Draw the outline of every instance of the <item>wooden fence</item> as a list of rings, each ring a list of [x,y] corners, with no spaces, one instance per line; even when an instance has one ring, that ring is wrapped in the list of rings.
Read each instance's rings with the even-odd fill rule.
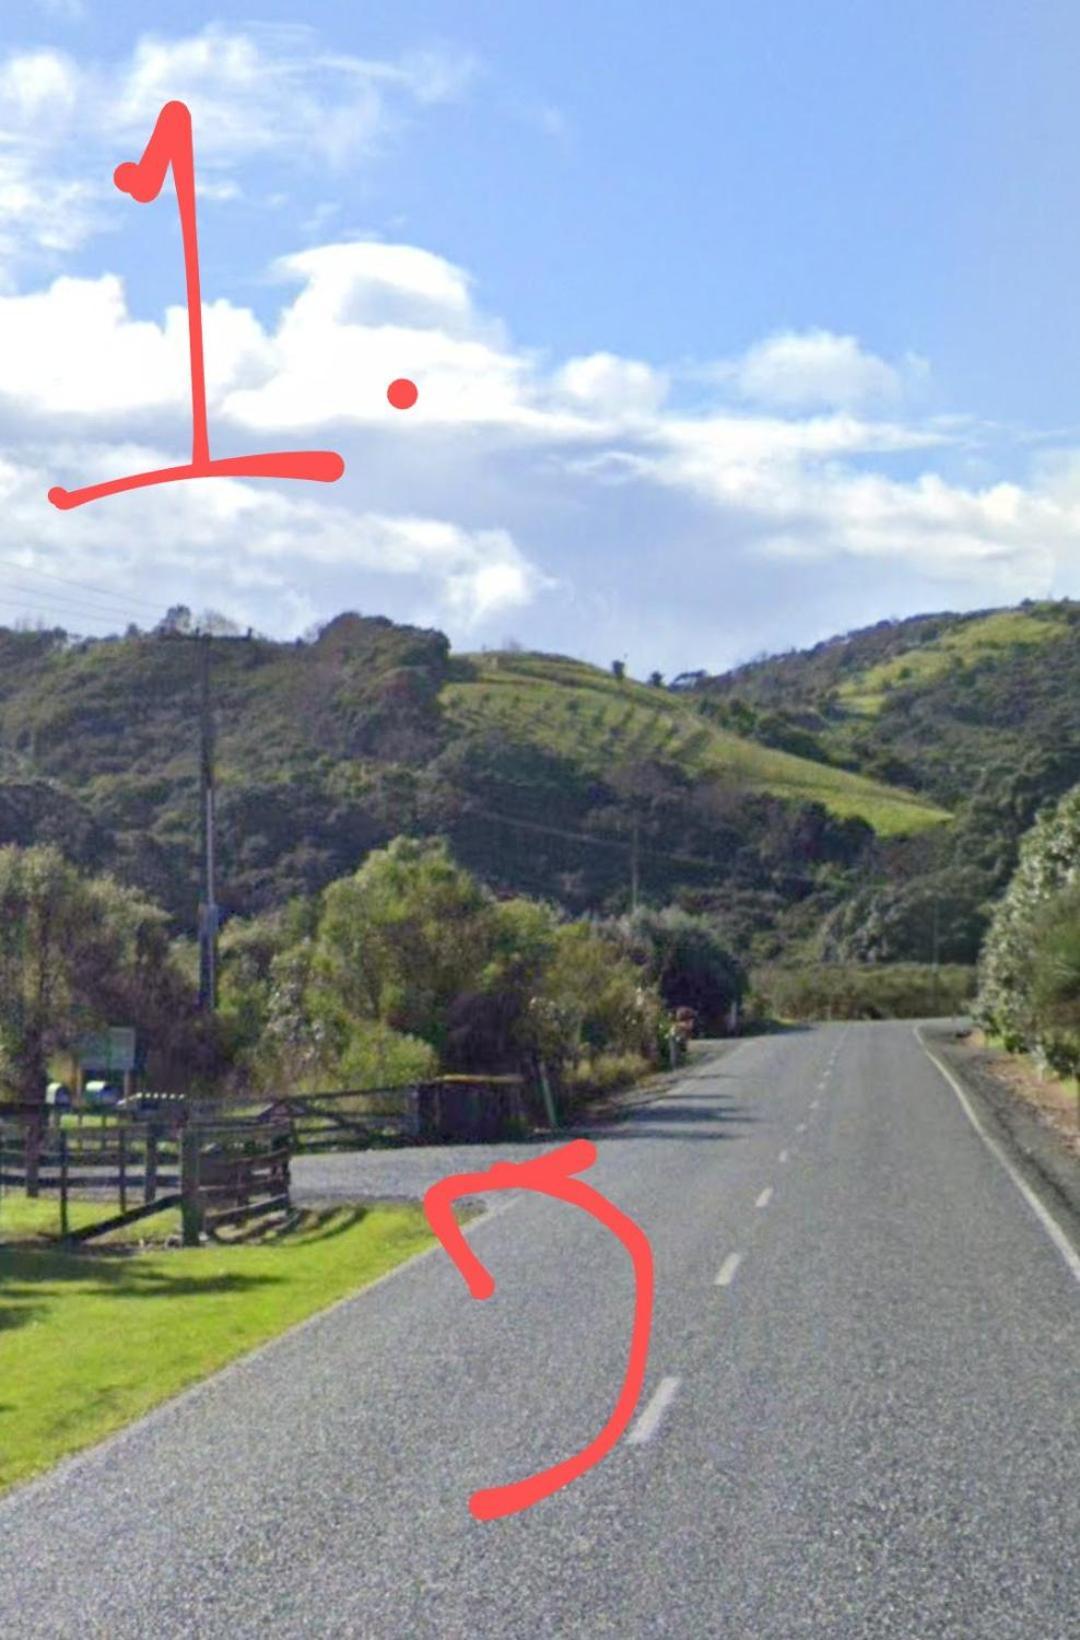
[[[261,1119],[288,1121],[295,1152],[364,1148],[376,1142],[420,1143],[492,1141],[515,1135],[531,1122],[522,1078],[515,1076],[443,1076],[430,1081],[394,1089],[331,1092],[280,1096],[264,1109]]]
[[[55,1192],[58,1197],[61,1235],[71,1242],[84,1241],[172,1207],[180,1206],[185,1244],[196,1245],[202,1234],[290,1207],[290,1130],[287,1122],[255,1119],[189,1119],[168,1123],[159,1117],[113,1116],[97,1124],[61,1125],[38,1108],[6,1109],[0,1117],[0,1188],[22,1188],[30,1196]],[[69,1202],[74,1198],[98,1200],[113,1197],[119,1212],[75,1232],[70,1229]]]
[[[184,1241],[186,1245],[197,1244],[203,1230],[211,1234],[224,1225],[237,1225],[271,1213],[288,1211],[291,1205],[290,1188],[291,1129],[288,1121],[237,1118],[189,1122],[182,1132],[181,1204]]]

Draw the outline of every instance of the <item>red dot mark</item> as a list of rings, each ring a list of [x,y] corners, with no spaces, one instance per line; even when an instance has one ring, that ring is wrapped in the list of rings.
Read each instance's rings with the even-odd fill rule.
[[[402,410],[410,408],[418,401],[418,389],[414,382],[406,378],[400,378],[393,381],[387,389],[387,397],[392,407]]]

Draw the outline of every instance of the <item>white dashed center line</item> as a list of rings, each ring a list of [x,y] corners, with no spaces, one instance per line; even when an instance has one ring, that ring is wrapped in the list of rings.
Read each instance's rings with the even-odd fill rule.
[[[766,1187],[759,1195],[755,1203],[756,1208],[763,1208],[768,1205],[773,1193],[773,1187]]]
[[[802,1122],[803,1123],[797,1124],[796,1131],[800,1133],[805,1131],[806,1123]]]
[[[728,1255],[724,1260],[717,1275],[715,1285],[720,1286],[730,1286],[741,1260],[742,1255],[736,1252]]]
[[[678,1377],[670,1376],[663,1378],[637,1422],[626,1438],[629,1444],[642,1444],[650,1440],[656,1432],[665,1411],[675,1395],[680,1381]]]
[[[786,1148],[779,1153],[779,1159],[780,1163],[785,1163],[788,1161],[789,1153]]]

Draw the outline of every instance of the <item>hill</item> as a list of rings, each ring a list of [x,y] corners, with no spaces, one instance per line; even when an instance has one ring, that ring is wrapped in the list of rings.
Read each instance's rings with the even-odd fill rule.
[[[706,715],[717,724],[843,770],[895,782],[954,812],[954,825],[882,852],[876,870],[850,901],[836,910],[822,931],[818,954],[849,959],[925,960],[932,951],[956,963],[974,960],[993,903],[1015,869],[1020,839],[1041,809],[1080,780],[1080,602],[1028,601],[1015,608],[925,615],[850,632],[804,651],[764,658],[717,677],[697,677],[693,691]]]
[[[914,835],[947,819],[944,808],[860,774],[762,745],[702,715],[693,699],[622,680],[565,658],[523,654],[454,656],[444,635],[348,613],[329,623],[310,643],[222,636],[209,644],[218,785],[220,899],[227,913],[254,913],[355,869],[366,853],[402,831],[447,835],[460,858],[499,891],[540,893],[576,911],[621,909],[637,886],[644,898],[678,899],[722,910],[736,931],[769,927],[786,907],[826,894],[831,905],[878,836]],[[199,645],[168,620],[155,631],[99,640],[74,639],[61,631],[0,630],[0,841],[54,840],[77,862],[133,882],[169,908],[178,930],[190,930],[198,897]]]
[[[967,614],[937,614],[881,623],[822,642],[811,649],[763,659],[698,683],[697,690],[711,705],[715,719],[771,744],[788,746],[833,765],[900,782],[951,809],[970,795],[974,783],[994,769],[1007,776],[1036,752],[1063,758],[1060,790],[1080,778],[1080,603],[1063,600]]]
[[[702,716],[692,698],[616,677],[580,661],[555,656],[502,654],[467,657],[472,670],[467,681],[447,684],[441,695],[451,721],[472,732],[497,732],[537,746],[568,761],[583,772],[599,775],[613,763],[644,759],[662,759],[693,781],[726,780],[751,791],[804,802],[821,802],[834,816],[862,818],[882,836],[918,832],[949,817],[946,811],[903,790],[751,740]]]

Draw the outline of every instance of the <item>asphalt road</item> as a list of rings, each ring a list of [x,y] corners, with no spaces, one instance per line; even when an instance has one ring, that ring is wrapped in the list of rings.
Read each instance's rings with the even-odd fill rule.
[[[723,1636],[738,1640],[952,1640],[1076,1640],[1080,1617],[1080,1259],[1054,1238],[904,1023],[830,1027],[743,1042],[601,1136],[590,1180],[649,1233],[656,1261],[657,1303],[647,1382],[630,1434],[600,1466],[532,1510],[480,1524],[466,1510],[471,1491],[527,1476],[584,1446],[607,1420],[624,1371],[634,1291],[628,1258],[610,1234],[574,1208],[518,1192],[468,1233],[498,1284],[494,1299],[477,1303],[441,1249],[420,1259],[0,1504],[0,1621],[5,1637],[290,1637]],[[523,1153],[520,1147],[415,1154],[417,1180]],[[314,1194],[341,1186],[348,1163],[308,1178]],[[359,1193],[371,1191],[370,1157],[356,1160]]]

